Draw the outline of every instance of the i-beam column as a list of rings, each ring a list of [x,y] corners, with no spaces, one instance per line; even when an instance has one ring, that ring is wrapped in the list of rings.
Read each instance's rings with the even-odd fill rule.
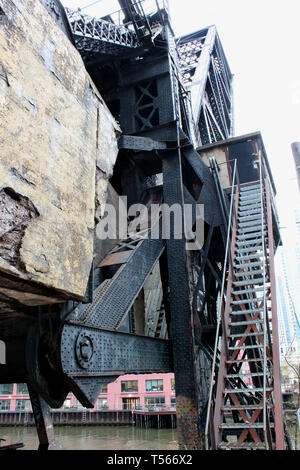
[[[186,243],[183,229],[183,236],[179,239],[174,239],[174,225],[171,218],[170,238],[167,242],[168,273],[170,292],[171,336],[173,349],[176,397],[177,426],[179,449],[194,450],[201,448],[197,424],[198,418],[193,353],[192,329],[187,264]],[[183,213],[183,191],[181,158],[180,149],[163,155],[163,185],[164,203],[170,207],[174,204],[180,204]],[[183,216],[182,218],[182,230],[183,228]]]

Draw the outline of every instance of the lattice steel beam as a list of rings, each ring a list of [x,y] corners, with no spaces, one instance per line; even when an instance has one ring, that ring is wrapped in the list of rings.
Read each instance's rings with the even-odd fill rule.
[[[100,19],[94,18],[77,11],[66,9],[69,20],[75,40],[77,49],[85,56],[90,56],[97,53],[102,53],[106,54],[119,55],[122,50],[136,48],[140,46],[140,43],[137,35],[135,31],[123,25],[119,25],[101,18]]]
[[[190,92],[194,120],[200,131],[199,145],[203,145],[226,139],[231,136],[233,131],[232,116],[232,76],[219,39],[215,26],[212,26],[208,28],[184,37],[177,40],[177,44],[180,61],[180,67],[186,89]]]

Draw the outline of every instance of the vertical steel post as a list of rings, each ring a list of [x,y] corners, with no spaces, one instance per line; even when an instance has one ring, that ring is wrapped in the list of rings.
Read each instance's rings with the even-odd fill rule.
[[[168,273],[170,290],[171,330],[174,360],[174,368],[176,388],[176,399],[177,425],[179,446],[180,450],[196,450],[202,447],[199,436],[197,423],[198,417],[193,355],[192,327],[187,264],[186,243],[182,219],[182,227],[183,233],[180,239],[175,239],[174,226],[171,220],[170,238],[167,242]],[[163,181],[164,202],[170,207],[174,204],[180,204],[183,216],[183,191],[181,157],[180,149],[163,156]]]
[[[274,397],[275,432],[276,436],[276,450],[285,450],[284,437],[283,414],[282,400],[281,385],[280,366],[279,343],[278,324],[277,309],[276,288],[275,274],[274,255],[273,219],[271,204],[271,197],[270,193],[269,182],[265,180],[267,211],[267,221],[268,227],[269,249],[270,277],[271,288],[272,310],[272,318],[273,358]]]

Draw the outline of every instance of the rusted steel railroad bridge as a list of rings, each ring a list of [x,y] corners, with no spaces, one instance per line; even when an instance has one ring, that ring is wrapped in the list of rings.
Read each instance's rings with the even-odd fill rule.
[[[274,272],[274,253],[280,241],[274,197],[276,191],[260,133],[239,137],[233,135],[232,75],[214,25],[178,39],[174,36],[167,1],[119,0],[120,11],[102,18],[92,18],[79,11],[65,10],[59,1],[1,0],[0,5],[0,56],[1,144],[0,295],[1,383],[28,383],[41,449],[56,447],[48,409],[60,407],[71,390],[85,407],[93,407],[101,386],[126,373],[175,372],[178,436],[180,449],[285,449],[286,443],[282,414]],[[138,211],[125,219],[125,232],[102,241],[97,235],[97,228],[105,219],[108,205],[121,214],[120,195],[128,208],[142,203],[149,214],[152,206],[190,205],[192,226],[202,221],[205,241],[196,245],[190,232],[180,237],[171,223],[169,240],[162,236],[165,220],[158,215],[155,223],[137,221]],[[126,223],[140,225],[141,235],[132,237]],[[183,227],[187,217],[182,209],[180,223]],[[204,213],[197,209],[204,204]]]

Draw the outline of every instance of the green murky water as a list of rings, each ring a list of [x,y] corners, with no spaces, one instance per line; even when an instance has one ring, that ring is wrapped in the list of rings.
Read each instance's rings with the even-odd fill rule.
[[[143,429],[129,425],[127,426],[87,426],[77,427],[73,426],[59,427],[55,427],[55,434],[57,439],[65,450],[178,450],[176,429]],[[38,447],[38,441],[35,429],[34,427],[0,427],[0,437],[7,439],[5,444],[11,444],[19,442],[23,442],[25,446],[22,450],[36,450]],[[295,426],[288,426],[293,444],[295,437]],[[300,432],[298,432],[298,448],[300,451]]]
[[[177,450],[177,433],[176,429],[142,429],[129,425],[127,426],[87,426],[77,427],[73,426],[59,427],[55,427],[55,434],[62,446],[64,450]],[[38,446],[38,441],[35,429],[34,427],[0,427],[0,437],[6,439],[5,444],[10,444],[18,442],[23,442],[25,446],[23,449],[28,450],[35,450]]]

